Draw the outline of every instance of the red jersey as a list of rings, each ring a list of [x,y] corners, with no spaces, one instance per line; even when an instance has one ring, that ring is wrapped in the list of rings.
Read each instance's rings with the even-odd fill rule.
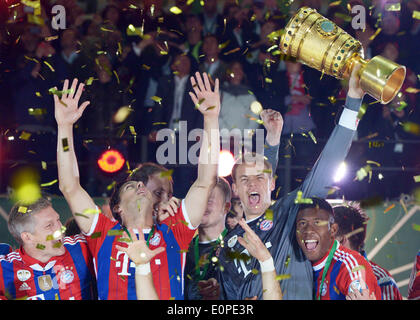
[[[99,212],[95,217],[92,227],[87,236],[89,247],[94,257],[94,263],[97,280],[99,300],[137,300],[135,284],[135,265],[129,258],[127,254],[116,249],[116,245],[127,246],[126,243],[120,242],[122,226],[119,222],[110,219]],[[191,224],[183,200],[181,205],[174,217],[169,217],[160,224],[155,225],[149,241],[149,246],[152,250],[163,246],[166,250],[154,257],[150,262],[155,287],[160,300],[183,299],[184,295],[184,270],[187,250],[196,230]],[[150,231],[143,229],[144,239],[148,239]]]
[[[381,289],[382,296],[382,300],[403,300],[402,296],[396,283],[394,279],[388,271],[375,263],[371,261],[368,261],[372,267],[375,276]]]
[[[416,300],[420,300],[420,251],[419,251],[416,257],[410,278],[408,289],[408,299]]]
[[[374,274],[372,268],[368,262],[357,252],[340,245],[336,239],[337,247],[332,259],[326,275],[320,297],[323,300],[345,300],[346,295],[352,291],[352,286],[355,286],[360,289],[361,287],[361,279],[367,286],[370,293],[374,292],[377,300],[381,300],[381,291]],[[314,278],[315,298],[320,290],[319,289],[326,261],[331,248],[330,249],[325,256],[315,263],[313,263]]]
[[[92,260],[85,237],[80,235],[69,237],[63,237],[63,245],[66,251],[63,255],[54,257],[45,263],[39,261],[26,254],[22,247],[19,249],[8,254],[0,259],[0,299],[54,300],[87,300],[96,299],[95,277],[93,273]]]

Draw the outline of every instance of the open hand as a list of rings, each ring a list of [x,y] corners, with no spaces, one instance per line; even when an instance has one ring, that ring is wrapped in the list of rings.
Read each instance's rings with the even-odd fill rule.
[[[218,118],[220,110],[219,80],[217,79],[215,80],[214,91],[212,91],[210,82],[207,73],[203,73],[202,78],[199,72],[195,72],[195,78],[191,77],[191,82],[194,92],[195,93],[189,92],[189,94],[196,108],[202,113],[204,117],[213,118]]]
[[[261,240],[256,234],[248,225],[243,218],[239,222],[239,224],[245,232],[244,237],[238,237],[238,241],[250,254],[261,262],[265,261],[270,259],[271,255],[267,248]]]
[[[61,93],[62,93],[60,99],[57,94],[53,94],[55,106],[55,118],[58,125],[73,125],[81,117],[83,113],[86,108],[90,103],[89,101],[84,102],[80,107],[78,106],[81,95],[85,84],[81,83],[77,86],[78,82],[77,78],[73,80],[72,85],[70,89],[68,88],[69,84],[69,80],[65,79],[63,87]],[[54,89],[57,90],[56,86]]]

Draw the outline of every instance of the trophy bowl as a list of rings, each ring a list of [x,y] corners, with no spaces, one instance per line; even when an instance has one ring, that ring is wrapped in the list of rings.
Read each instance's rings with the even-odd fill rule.
[[[338,79],[346,79],[350,77],[353,68],[358,62],[362,65],[359,71],[360,85],[364,91],[383,104],[388,104],[397,95],[404,81],[406,73],[405,67],[381,56],[377,56],[365,61],[362,44],[331,21],[321,15],[314,9],[307,7],[302,7],[288,22],[280,40],[280,48],[283,53],[296,58],[299,62]]]

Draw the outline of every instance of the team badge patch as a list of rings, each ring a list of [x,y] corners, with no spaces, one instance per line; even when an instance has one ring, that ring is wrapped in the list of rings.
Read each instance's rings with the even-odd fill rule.
[[[161,240],[161,237],[159,233],[156,233],[150,241],[150,244],[154,246],[158,246]]]
[[[235,235],[229,239],[228,242],[228,246],[229,248],[233,248],[235,245],[237,241],[238,236],[236,235]]]
[[[28,280],[31,276],[31,272],[27,270],[22,269],[17,271],[17,278],[21,281],[23,282]]]
[[[351,283],[349,287],[349,292],[353,292],[353,293],[357,290],[361,293],[362,293],[362,289],[363,289],[360,280],[355,280],[352,282]],[[365,289],[367,289],[367,285],[365,285],[366,288]]]
[[[273,225],[273,221],[267,220],[263,220],[260,224],[260,230],[265,231],[267,231],[271,229]]]
[[[324,283],[322,288],[321,295],[324,296],[326,295],[328,286],[327,283]]]
[[[60,281],[63,283],[67,284],[71,283],[74,279],[74,275],[72,271],[70,270],[64,270],[64,271],[60,273]]]
[[[51,289],[53,285],[53,283],[50,275],[45,275],[38,277],[38,284],[40,289],[44,291],[47,291]]]

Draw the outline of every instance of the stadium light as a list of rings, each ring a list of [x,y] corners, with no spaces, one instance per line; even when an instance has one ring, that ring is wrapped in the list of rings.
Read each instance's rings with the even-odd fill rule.
[[[109,173],[113,173],[119,171],[123,166],[125,162],[125,159],[123,155],[118,151],[114,149],[110,149],[102,153],[97,161],[99,168],[103,171]]]
[[[340,181],[346,176],[347,170],[347,166],[345,162],[342,162],[337,169],[334,176],[334,182],[336,183]]]
[[[221,150],[219,154],[219,155],[218,176],[223,177],[230,175],[235,161],[234,157],[230,151],[225,150]]]

